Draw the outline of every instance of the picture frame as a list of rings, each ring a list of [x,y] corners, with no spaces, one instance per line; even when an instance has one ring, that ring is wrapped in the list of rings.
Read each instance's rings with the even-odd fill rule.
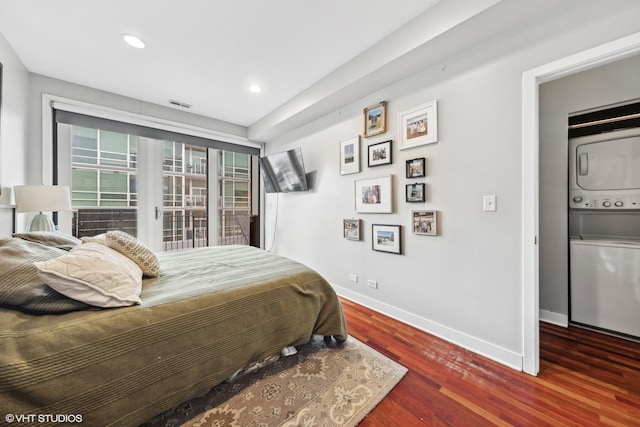
[[[437,101],[435,100],[402,112],[398,116],[398,130],[399,128],[398,149],[403,150],[408,149],[423,145],[434,143],[438,141]]]
[[[401,225],[372,224],[372,250],[377,251],[398,254],[402,254],[402,246]]]
[[[411,216],[412,214],[412,233],[418,235],[438,236],[438,223],[437,221],[438,212],[434,210],[413,210]]]
[[[416,183],[412,184],[406,184],[406,195],[405,200],[409,203],[414,203],[425,202],[425,183]]]
[[[340,175],[346,175],[360,172],[360,135],[344,140],[340,142]]]
[[[389,140],[378,143],[372,144],[368,146],[368,167],[372,167],[390,164],[392,163],[392,142],[393,141]]]
[[[353,240],[360,241],[360,219],[343,219],[343,237],[348,240]]]
[[[365,179],[355,181],[355,191],[354,195],[356,212],[361,213],[393,213],[393,196],[392,175],[384,177]]]
[[[381,134],[386,132],[386,100],[379,103],[368,107],[364,109],[364,137],[367,138],[372,136]]]
[[[426,158],[421,158],[411,159],[406,161],[406,178],[411,178],[426,177],[426,167],[425,169],[426,162]]]

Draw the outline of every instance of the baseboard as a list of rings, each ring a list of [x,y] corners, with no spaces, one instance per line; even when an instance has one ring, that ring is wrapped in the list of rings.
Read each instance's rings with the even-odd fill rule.
[[[338,295],[352,301],[379,312],[406,324],[450,342],[468,350],[472,351],[516,370],[522,371],[523,367],[523,355],[517,353],[432,321],[388,304],[379,301],[340,286],[332,285]]]
[[[563,327],[568,327],[569,322],[568,319],[568,315],[564,314],[557,313],[545,310],[539,309],[539,320],[548,323]]]

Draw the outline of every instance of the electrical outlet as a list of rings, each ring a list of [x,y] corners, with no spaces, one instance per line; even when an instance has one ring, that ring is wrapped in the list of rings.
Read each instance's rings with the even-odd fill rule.
[[[356,282],[356,283],[358,282],[358,278],[357,274],[350,273],[348,276],[349,281]]]
[[[373,280],[369,279],[367,283],[368,285],[368,287],[376,289],[378,288],[378,282],[375,280]]]

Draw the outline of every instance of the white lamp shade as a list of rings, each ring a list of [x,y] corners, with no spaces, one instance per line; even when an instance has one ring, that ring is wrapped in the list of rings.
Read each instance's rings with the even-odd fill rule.
[[[31,212],[52,212],[70,210],[72,209],[71,202],[70,188],[68,186],[48,185],[26,185],[14,187],[14,191],[16,207],[18,213]]]

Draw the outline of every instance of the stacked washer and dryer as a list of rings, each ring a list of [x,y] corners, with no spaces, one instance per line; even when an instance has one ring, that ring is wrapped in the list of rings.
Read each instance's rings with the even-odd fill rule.
[[[572,323],[596,328],[640,340],[640,128],[634,128],[569,139],[569,197],[570,319]]]

